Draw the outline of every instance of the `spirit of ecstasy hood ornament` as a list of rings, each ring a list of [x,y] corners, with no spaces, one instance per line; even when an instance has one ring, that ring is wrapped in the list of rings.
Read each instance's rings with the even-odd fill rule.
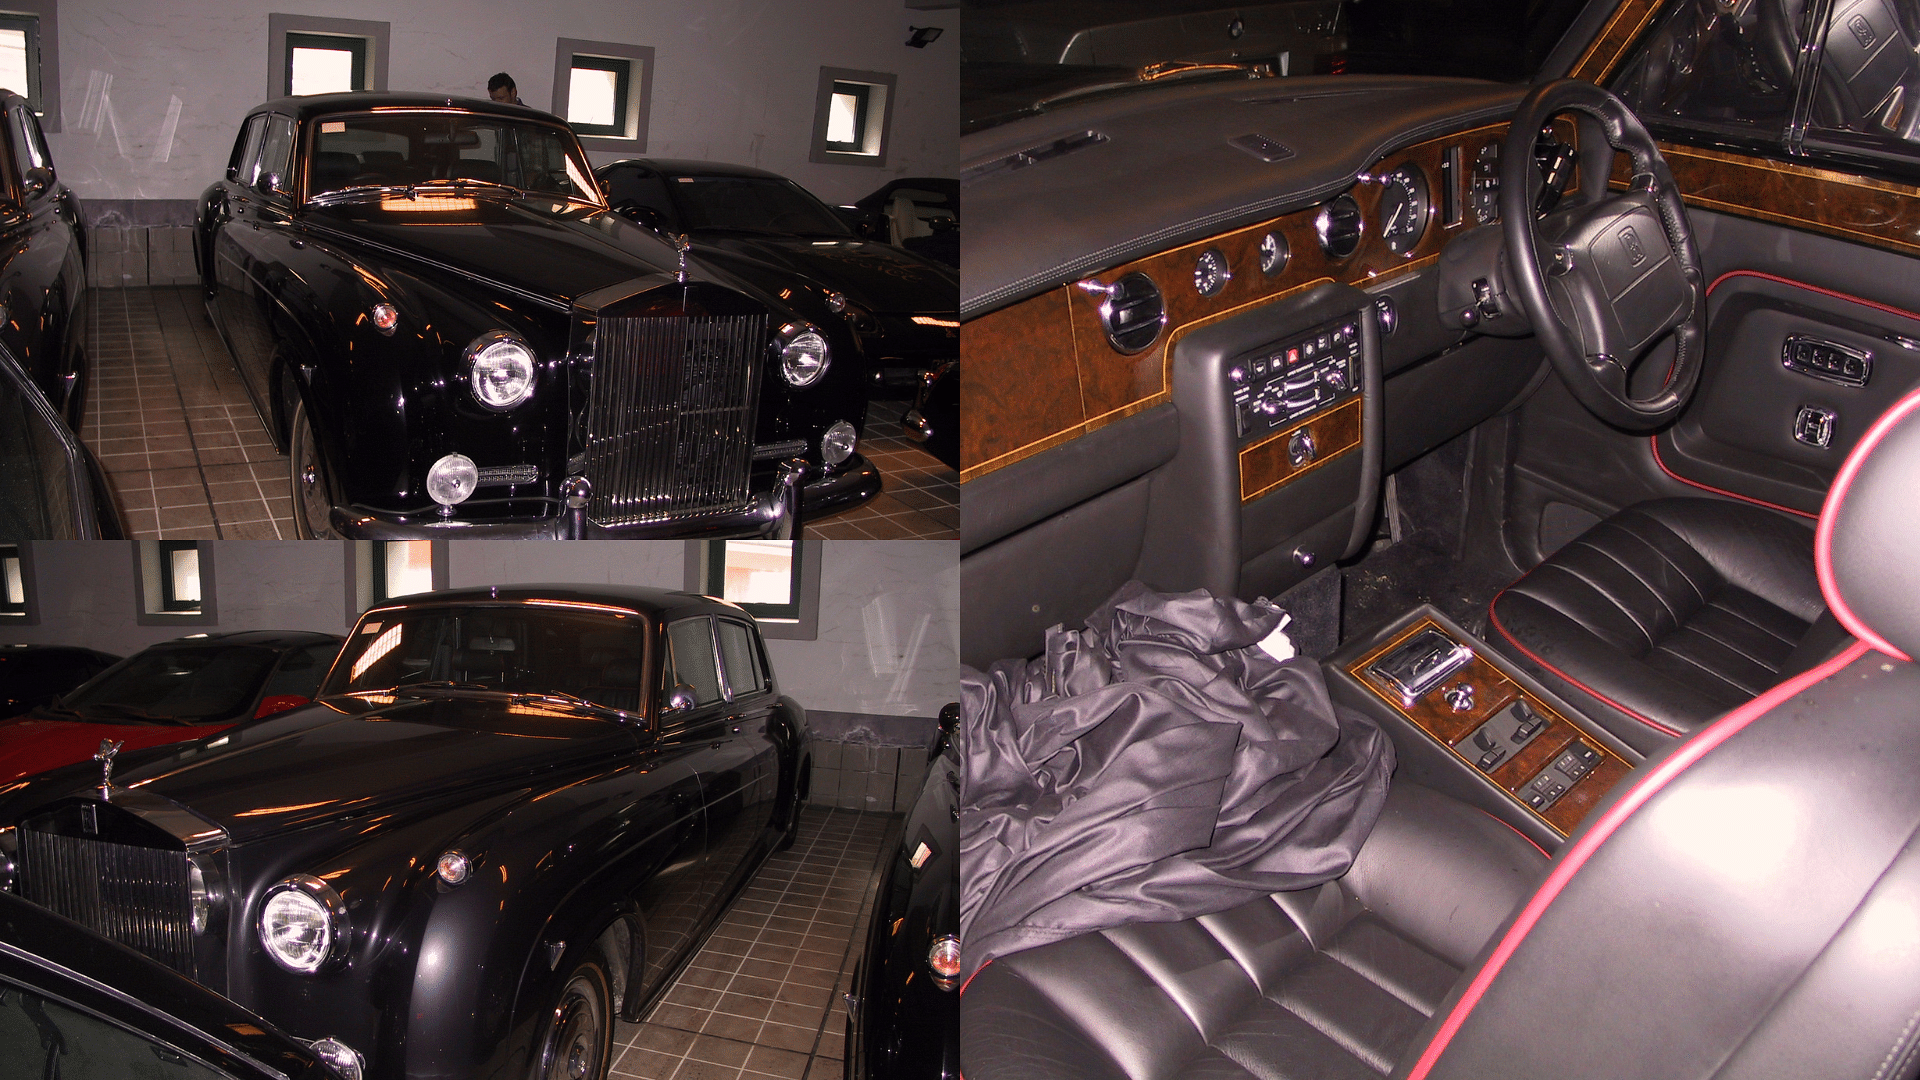
[[[672,239],[678,254],[678,265],[677,278],[679,283],[684,284],[688,279],[688,270],[687,266],[688,254],[691,248],[690,238],[685,234],[675,234]]]
[[[124,744],[124,740],[112,740],[103,738],[93,759],[100,762],[102,766],[102,777],[99,791],[103,800],[111,800],[111,775],[115,758]]]

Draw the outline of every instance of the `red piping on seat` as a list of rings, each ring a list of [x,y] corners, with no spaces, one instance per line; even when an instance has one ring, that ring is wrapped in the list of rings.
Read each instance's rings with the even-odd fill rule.
[[[1787,699],[1852,663],[1869,650],[1865,642],[1855,642],[1839,655],[1814,668],[1779,685],[1709,725],[1646,776],[1562,853],[1563,857],[1524,908],[1478,972],[1409,1073],[1406,1080],[1424,1080],[1500,971],[1568,882],[1627,819],[1671,781],[1737,732]]]
[[[1488,611],[1491,623],[1511,644],[1534,662],[1580,690],[1626,715],[1667,735],[1680,737],[1684,732],[1641,714],[1615,701],[1581,682],[1539,656],[1518,640],[1500,621],[1494,606],[1507,589],[1502,589],[1489,604]]]
[[[1508,822],[1479,807],[1474,807],[1500,824],[1506,827],[1546,857],[1551,858],[1549,853],[1531,838]]]
[[[1911,659],[1866,625],[1850,608],[1840,590],[1832,569],[1832,536],[1836,523],[1840,504],[1869,454],[1891,429],[1920,407],[1920,391],[1913,391],[1890,408],[1875,421],[1843,465],[1829,490],[1816,533],[1814,550],[1817,579],[1828,606],[1842,626],[1862,642],[1887,655],[1905,661]]]
[[[975,977],[994,961],[990,959],[971,974],[968,977],[962,984],[958,992],[962,996]]]
[[[1808,291],[1831,298],[1860,305],[1885,313],[1920,322],[1920,314],[1889,305],[1764,272],[1749,270],[1736,270],[1722,274],[1707,286],[1705,296],[1709,297],[1718,286],[1732,278],[1749,277]],[[1657,434],[1649,437],[1656,465],[1670,478],[1698,489],[1811,519],[1817,515],[1702,483],[1680,475],[1667,466],[1660,456]]]

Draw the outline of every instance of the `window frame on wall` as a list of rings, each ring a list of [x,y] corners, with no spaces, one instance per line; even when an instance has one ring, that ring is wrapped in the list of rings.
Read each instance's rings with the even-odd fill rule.
[[[159,556],[160,611],[174,614],[199,614],[201,605],[200,549],[196,541],[166,541],[157,541]],[[191,596],[182,595],[189,590],[183,589],[184,577],[181,572],[181,561],[177,556],[190,554],[192,567]]]
[[[606,127],[571,124],[584,149],[643,154],[647,149],[656,51],[653,47],[614,42],[561,38],[556,40],[551,111],[565,120],[571,101],[572,73],[576,67],[592,70],[620,70],[591,63],[583,65],[576,62],[583,60],[623,65],[627,74],[616,88],[616,124]]]
[[[1,18],[28,21],[31,25],[27,43],[29,92],[23,94],[44,132],[60,132],[60,101],[59,42],[57,11],[58,0],[6,0]]]
[[[384,91],[388,89],[388,63],[392,24],[384,21],[356,20],[282,13],[269,13],[269,44],[267,98],[272,99],[289,96],[292,65],[292,49],[290,38],[294,36],[358,39],[364,47],[363,84],[355,90]]]
[[[344,544],[345,624],[350,629],[365,611],[394,599],[396,595],[416,595],[412,593],[393,594],[388,586],[388,562],[389,544],[430,544],[431,592],[449,589],[449,545],[445,540],[415,541],[349,541]]]
[[[792,565],[794,577],[790,590],[790,603],[782,605],[740,604],[742,608],[754,616],[762,638],[777,639],[812,640],[817,638],[822,544],[795,538]],[[697,540],[687,542],[685,590],[724,599],[724,589],[728,540]]]
[[[218,626],[214,551],[205,541],[183,541],[138,540],[131,542],[136,604],[136,626]],[[172,577],[172,552],[187,549],[196,551],[199,600],[190,610],[178,606],[177,590]]]
[[[347,53],[349,58],[349,91],[368,88],[366,70],[370,47],[367,37],[354,35],[320,34],[289,30],[285,36],[286,72],[284,84],[286,95],[293,95],[296,53],[304,49]]]
[[[0,625],[38,625],[38,608],[32,544],[28,542],[0,545]],[[19,601],[12,600],[14,580],[19,584]]]
[[[821,66],[816,91],[816,104],[809,160],[815,163],[856,165],[882,167],[886,165],[891,145],[891,122],[897,94],[898,75],[891,73]],[[842,85],[866,87],[862,108],[856,121],[858,128],[858,144],[828,141],[835,96]]]

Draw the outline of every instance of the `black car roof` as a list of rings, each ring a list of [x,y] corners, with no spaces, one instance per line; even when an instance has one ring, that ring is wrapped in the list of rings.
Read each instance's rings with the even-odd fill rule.
[[[525,106],[502,103],[483,98],[472,98],[411,92],[354,92],[346,93],[283,97],[265,102],[250,110],[248,114],[272,112],[290,115],[302,121],[315,116],[383,108],[406,109],[448,109],[557,123],[563,123],[558,116]]]
[[[379,607],[506,601],[548,600],[615,605],[633,608],[663,621],[696,614],[746,614],[739,606],[709,596],[649,587],[625,585],[596,585],[588,588],[575,584],[548,584],[536,583],[441,590],[407,597],[399,597]]]
[[[732,163],[687,159],[667,159],[641,158],[637,159],[622,159],[596,169],[597,173],[622,166],[635,165],[650,168],[664,176],[726,176],[789,180],[786,176],[770,171]]]
[[[241,645],[288,648],[343,640],[341,635],[306,631],[256,630],[198,634],[156,643],[147,648],[167,647],[172,648],[212,645]]]

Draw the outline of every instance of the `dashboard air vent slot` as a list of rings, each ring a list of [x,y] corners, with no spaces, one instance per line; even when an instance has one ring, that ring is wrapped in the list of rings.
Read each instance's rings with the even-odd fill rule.
[[[1323,206],[1315,221],[1316,233],[1324,252],[1332,259],[1345,259],[1357,252],[1365,227],[1364,217],[1358,205],[1351,195],[1341,194]]]
[[[1133,272],[1125,275],[1108,285],[1091,279],[1076,283],[1082,290],[1099,297],[1099,315],[1112,347],[1124,354],[1138,353],[1150,347],[1157,339],[1166,319],[1164,299],[1157,285],[1145,273]]]
[[[964,183],[998,171],[1025,168],[1091,146],[1109,141],[1109,137],[1091,129],[1027,148],[963,169],[960,178]]]

